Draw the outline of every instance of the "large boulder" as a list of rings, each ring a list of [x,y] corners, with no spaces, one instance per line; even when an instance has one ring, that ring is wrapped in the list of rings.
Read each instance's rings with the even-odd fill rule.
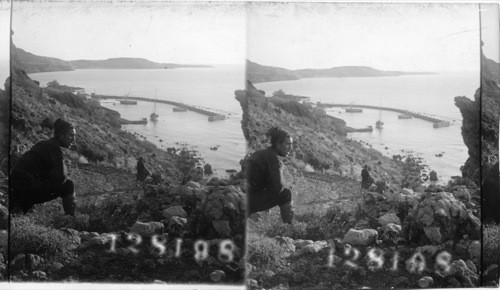
[[[404,233],[407,241],[415,242],[421,245],[430,243],[439,244],[450,240],[457,241],[465,235],[477,239],[480,235],[481,226],[479,218],[473,215],[471,211],[467,209],[463,203],[455,198],[452,193],[444,192],[439,192],[435,193],[427,193],[422,196],[422,201],[416,206],[410,210],[404,222],[403,227]]]
[[[237,235],[243,236],[244,232],[246,203],[246,196],[239,187],[231,186],[218,188],[207,194],[206,201],[200,204],[194,214],[189,216],[189,221],[192,227],[200,234],[209,238],[221,238],[233,237]]]
[[[362,230],[350,229],[345,236],[343,240],[343,242],[354,246],[366,246],[372,243],[377,239],[378,233],[376,230],[372,229],[364,229]]]
[[[187,217],[187,214],[185,210],[180,206],[172,206],[162,211],[162,216],[167,219],[169,219],[172,217],[176,216],[184,218]]]
[[[398,225],[401,225],[401,221],[399,217],[394,213],[389,213],[380,217],[378,220],[381,226],[383,226],[383,227],[388,224],[391,223]]]
[[[143,223],[145,222],[136,221],[136,223],[131,227],[130,232],[132,233],[136,233],[142,236],[151,236],[156,233],[161,234],[164,230],[164,224],[160,222],[151,222]]]

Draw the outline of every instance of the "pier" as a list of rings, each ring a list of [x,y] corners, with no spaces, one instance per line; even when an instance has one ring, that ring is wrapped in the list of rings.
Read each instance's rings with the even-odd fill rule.
[[[367,105],[336,104],[320,103],[318,101],[317,106],[321,108],[339,107],[352,108],[364,108],[368,109],[381,110],[390,111],[398,113],[407,115],[412,117],[421,119],[427,121],[432,122],[434,128],[438,128],[450,126],[450,122],[433,117],[427,116],[423,114],[400,109],[387,107]]]
[[[220,114],[213,112],[197,107],[190,105],[188,105],[178,102],[163,100],[156,99],[156,102],[166,104],[172,105],[202,114],[208,116],[208,120],[210,121],[225,120],[225,115]],[[96,94],[91,96],[94,99],[114,99],[132,101],[140,101],[155,102],[155,99],[152,98],[134,97],[113,96],[109,95],[98,95]]]

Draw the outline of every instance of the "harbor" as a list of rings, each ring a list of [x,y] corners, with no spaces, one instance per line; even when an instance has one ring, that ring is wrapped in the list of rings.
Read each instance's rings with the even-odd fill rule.
[[[421,119],[427,121],[432,122],[434,128],[439,128],[446,127],[450,126],[450,122],[448,121],[429,116],[425,115],[425,114],[413,112],[406,110],[394,108],[378,106],[368,105],[341,104],[334,104],[322,103],[318,102],[316,107],[323,108],[327,108],[338,107],[351,109],[352,108],[356,108],[360,109],[364,108],[368,109],[381,110],[390,111],[402,114],[403,116],[407,116]],[[402,117],[399,119],[404,119],[407,117]],[[348,113],[347,109],[346,110]]]
[[[151,98],[135,97],[131,97],[129,96],[125,97],[121,96],[103,95],[92,94],[90,98],[98,100],[116,99],[120,100],[120,104],[128,104],[133,105],[137,104],[137,101],[155,102],[160,103],[172,105],[178,107],[175,111],[179,112],[187,110],[199,113],[208,116],[208,121],[214,121],[223,120],[227,117],[225,115],[213,112],[206,109],[197,107],[192,105],[183,104],[183,103],[166,100],[160,100]]]

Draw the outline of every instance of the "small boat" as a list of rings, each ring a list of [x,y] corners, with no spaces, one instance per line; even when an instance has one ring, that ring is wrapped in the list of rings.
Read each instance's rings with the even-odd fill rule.
[[[182,107],[174,107],[173,110],[175,112],[186,112],[187,110],[186,108]]]
[[[382,109],[381,111],[381,106],[380,104],[379,111],[379,118],[376,123],[376,128],[378,129],[382,129],[384,124],[381,119]]]
[[[156,114],[156,89],[155,91],[155,96],[154,107],[153,111],[150,115],[150,120],[153,121],[157,121],[159,116],[160,115]]]
[[[353,108],[354,101],[353,103],[352,101],[349,107],[350,108],[345,108],[346,112],[353,113],[361,113],[362,111],[362,109],[360,108]]]
[[[357,132],[371,132],[373,131],[373,127],[371,126],[367,126],[364,128],[360,128],[358,129],[354,128],[350,128],[348,129],[348,133]]]
[[[120,100],[120,104],[131,105],[137,105],[137,101],[129,100]]]
[[[439,121],[441,122],[437,122],[433,123],[433,128],[438,128],[449,127],[451,125],[450,122],[446,121]]]
[[[349,107],[351,108],[345,108],[345,111],[351,113],[361,113],[362,111],[363,110],[359,108],[355,108]]]
[[[143,118],[139,120],[131,120],[121,119],[120,122],[122,125],[135,124],[146,124],[148,123],[147,118]]]
[[[399,114],[398,117],[398,119],[412,119],[412,116],[404,114]]]

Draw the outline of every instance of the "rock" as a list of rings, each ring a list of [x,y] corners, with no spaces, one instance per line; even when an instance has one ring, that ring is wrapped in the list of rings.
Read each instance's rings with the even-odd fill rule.
[[[256,288],[258,287],[258,283],[257,280],[253,279],[247,279],[246,284],[249,289]]]
[[[437,193],[425,193],[422,197],[420,202],[410,209],[403,225],[403,230],[409,239],[421,245],[428,244],[428,241],[438,244],[444,241],[456,241],[467,235],[474,240],[480,238],[480,220],[472,214],[462,202],[458,200],[449,192],[439,192]],[[421,239],[422,235],[428,239]]]
[[[275,273],[274,272],[270,270],[266,270],[263,275],[264,278],[269,279],[275,276]]]
[[[172,206],[162,211],[162,216],[166,218],[167,219],[169,219],[174,216],[177,216],[185,218],[187,217],[187,214],[181,206]]]
[[[434,282],[432,277],[428,276],[424,276],[424,277],[418,280],[418,285],[422,288],[426,288],[430,287],[433,283]]]
[[[27,254],[26,257],[26,267],[31,270],[35,270],[36,269],[43,263],[44,259],[37,255],[31,254]]]
[[[207,196],[206,202],[199,206],[199,211],[197,211],[197,216],[192,218],[203,227],[214,227],[214,225],[223,225],[225,228],[225,222],[223,224],[217,223],[213,223],[214,221],[227,221],[231,234],[235,236],[240,234],[243,235],[245,229],[244,225],[246,205],[246,194],[242,193],[240,187],[230,186],[216,188],[212,193]],[[214,231],[220,235],[226,231],[219,229],[220,233],[214,229]],[[211,238],[216,238],[215,236]]]
[[[209,175],[213,174],[213,169],[211,165],[209,164],[205,164],[203,169],[204,173],[204,174]]]
[[[469,189],[465,186],[460,186],[454,191],[453,192],[454,197],[462,201],[463,202],[469,202],[471,198],[471,195]]]
[[[299,239],[294,241],[292,240],[295,246],[295,247],[300,248],[304,247],[305,246],[313,243],[313,241],[311,240],[305,240]]]
[[[278,236],[273,239],[276,239],[280,245],[281,246],[285,249],[285,251],[291,252],[295,252],[296,250],[296,245],[293,239],[286,237],[285,237]]]
[[[7,230],[0,230],[0,253],[5,253],[6,255],[7,251],[8,239],[8,235]]]
[[[25,268],[26,266],[26,262],[25,255],[23,254],[19,254],[14,257],[14,259],[10,262],[10,266],[12,270],[21,270]]]
[[[467,268],[471,270],[473,272],[477,274],[478,273],[477,268],[474,263],[473,261],[469,260],[467,260],[466,263]]]
[[[220,181],[221,180],[217,177],[213,177],[211,178],[210,178],[207,184],[207,185],[212,186],[218,186]]]
[[[91,232],[91,233],[84,231],[83,231],[79,233],[79,235],[81,239],[81,241],[87,241],[95,237],[97,237],[100,235],[96,232]]]
[[[157,279],[153,281],[153,284],[167,284],[167,282],[160,280]]]
[[[389,213],[380,217],[378,220],[381,225],[384,226],[390,223],[396,224],[397,225],[401,225],[401,221],[398,216],[394,213]]]
[[[311,244],[305,246],[300,250],[304,253],[317,253],[328,246],[327,242],[325,241],[318,241]]]
[[[417,247],[416,250],[417,252],[421,252],[422,253],[428,257],[432,257],[442,248],[441,246],[431,245],[424,245],[426,246]]]
[[[479,263],[481,256],[481,245],[480,241],[476,240],[469,245],[468,250],[469,258],[473,261],[477,263]]]
[[[153,221],[145,223],[138,221],[137,220],[130,230],[130,233],[136,233],[142,236],[151,236],[155,234],[159,234],[163,233],[164,229],[164,224],[160,222],[155,222]]]
[[[441,242],[442,238],[442,236],[440,232],[440,228],[438,227],[424,227],[424,232],[426,236],[431,242],[439,244]]]
[[[4,229],[7,228],[8,228],[8,222],[9,216],[8,209],[4,206],[1,203],[0,205],[0,228]]]
[[[186,186],[186,187],[191,189],[195,189],[199,190],[201,187],[201,185],[197,182],[190,180],[192,181],[188,181],[184,186]]]
[[[366,246],[372,243],[377,239],[378,233],[376,230],[372,229],[366,229],[360,230],[350,229],[345,236],[343,242],[354,246]]]
[[[42,280],[46,280],[47,278],[47,276],[45,272],[41,271],[34,271],[33,270],[32,275],[35,279]]]
[[[177,216],[172,216],[168,221],[168,226],[169,228],[177,230],[184,229],[187,224],[187,220],[188,219]]]
[[[99,246],[103,246],[110,242],[111,238],[111,237],[106,234],[102,234],[102,235],[93,238],[80,244],[78,248],[80,250],[84,250],[92,247]]]
[[[405,195],[406,196],[412,196],[414,195],[414,191],[412,189],[404,188],[401,190],[401,194]]]
[[[400,234],[402,229],[402,226],[398,224],[390,223],[389,223],[384,226],[383,230],[385,233],[389,233]]]
[[[224,279],[225,277],[225,272],[221,270],[216,270],[211,273],[210,272],[210,277],[212,281],[217,282],[218,282]]]
[[[448,271],[450,275],[455,275],[458,279],[458,280],[462,281],[463,286],[468,287],[472,287],[477,286],[474,284],[477,284],[479,276],[473,272],[469,269],[464,261],[460,259],[453,262],[450,266],[449,271]]]
[[[194,192],[196,199],[202,203],[204,203],[207,197],[207,193],[205,191],[201,190],[195,190]]]
[[[3,254],[0,253],[0,264],[6,263],[5,262],[5,260]]]
[[[63,268],[64,267],[61,263],[57,262],[56,262],[52,264],[50,269],[52,270],[50,271],[54,273],[57,272]]]
[[[212,222],[214,228],[221,236],[226,237],[230,237],[231,235],[231,229],[229,225],[229,222],[225,220],[218,220]]]

